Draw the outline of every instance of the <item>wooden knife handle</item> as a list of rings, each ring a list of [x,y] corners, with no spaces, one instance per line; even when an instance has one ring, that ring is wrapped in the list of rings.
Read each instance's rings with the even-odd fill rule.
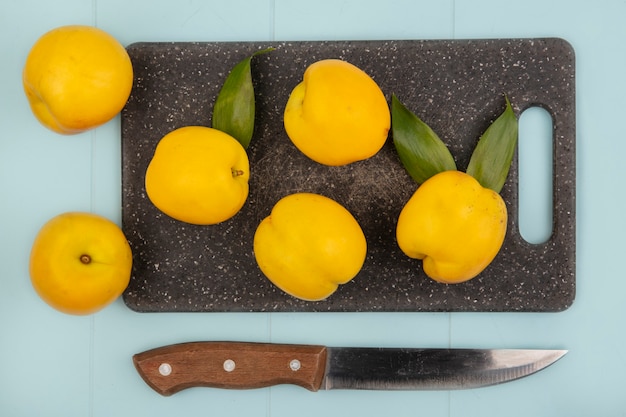
[[[205,387],[235,389],[248,389],[266,387],[281,384],[294,384],[315,392],[320,388],[325,371],[327,351],[324,346],[274,344],[264,343],[222,342],[192,342],[161,347],[133,355],[133,362],[138,372],[148,385],[162,395],[169,396],[181,390],[192,387]]]

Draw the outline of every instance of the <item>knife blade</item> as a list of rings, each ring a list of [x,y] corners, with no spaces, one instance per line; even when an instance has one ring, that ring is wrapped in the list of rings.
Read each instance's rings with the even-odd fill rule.
[[[230,389],[251,389],[284,384],[294,384],[312,391],[336,389],[399,390],[450,390],[476,388],[512,381],[532,374],[550,365],[566,354],[566,350],[514,349],[466,349],[331,347],[306,345],[236,342],[191,342],[160,347],[133,355],[133,362],[138,372],[147,384],[161,395],[168,396],[187,388],[196,387],[206,387]]]

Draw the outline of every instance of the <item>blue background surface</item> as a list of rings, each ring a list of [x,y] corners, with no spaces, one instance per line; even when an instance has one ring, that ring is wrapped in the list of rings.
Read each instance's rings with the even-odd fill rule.
[[[622,130],[626,28],[626,1],[602,0],[591,3],[571,0],[508,2],[492,0],[401,1],[203,0],[56,0],[1,0],[0,29],[0,242],[0,415],[10,417],[35,416],[66,417],[83,416],[346,416],[626,416],[624,330],[626,282],[623,278],[624,196],[623,188],[625,143]],[[119,117],[103,127],[68,138],[45,130],[32,116],[21,87],[21,70],[29,49],[41,34],[55,27],[74,23],[95,25],[113,34],[125,45],[139,41],[175,41],[504,38],[557,36],[572,43],[577,56],[577,297],[572,307],[560,313],[217,313],[141,314],[130,311],[121,300],[89,317],[67,316],[49,308],[34,293],[28,277],[28,256],[34,236],[44,222],[60,212],[80,210],[98,213],[121,223],[121,174]],[[526,379],[488,388],[449,392],[386,392],[332,391],[312,393],[292,385],[245,391],[190,389],[170,397],[161,397],[144,384],[131,364],[132,354],[161,345],[196,340],[232,340],[365,346],[566,348],[571,353],[547,370]],[[546,131],[541,125],[530,125],[529,131]],[[531,173],[527,181],[538,181]]]

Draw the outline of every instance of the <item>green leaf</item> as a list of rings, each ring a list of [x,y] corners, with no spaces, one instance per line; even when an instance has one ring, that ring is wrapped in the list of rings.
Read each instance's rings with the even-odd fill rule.
[[[483,134],[479,140],[477,145],[473,152],[466,172],[478,180],[483,187],[491,189],[499,193],[501,190],[507,178],[514,152],[517,144],[518,132],[518,121],[507,97],[505,95],[506,105],[506,109],[488,128]]]
[[[411,177],[420,185],[432,176],[440,172],[457,169],[453,158],[448,148],[431,128],[402,104],[395,95],[392,95],[391,109],[392,119],[392,134],[394,144],[403,165]]]
[[[217,98],[213,109],[212,122],[212,127],[229,134],[240,142],[245,149],[247,149],[251,141],[254,129],[255,113],[255,100],[251,72],[251,61],[254,56],[275,50],[273,48],[268,48],[256,52],[234,66],[224,83]]]

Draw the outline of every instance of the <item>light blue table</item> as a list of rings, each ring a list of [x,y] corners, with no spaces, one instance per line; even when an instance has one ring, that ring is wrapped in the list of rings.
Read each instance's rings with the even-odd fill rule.
[[[624,187],[626,143],[623,131],[626,53],[626,2],[603,0],[592,3],[574,0],[506,2],[491,0],[402,1],[324,0],[311,1],[259,0],[202,1],[130,0],[21,0],[2,0],[0,19],[0,243],[0,415],[9,417],[266,416],[590,416],[622,416],[626,414],[624,332],[626,315],[623,236],[626,232]],[[96,315],[80,318],[57,313],[42,302],[31,288],[27,271],[29,248],[39,227],[52,216],[70,210],[93,211],[120,222],[120,118],[96,130],[73,137],[61,137],[42,128],[31,114],[21,87],[21,69],[30,46],[48,29],[71,23],[92,24],[111,32],[125,45],[138,41],[245,40],[506,38],[556,36],[569,40],[577,52],[578,189],[577,194],[577,297],[572,307],[561,313],[422,313],[272,314],[260,313],[140,314],[130,311],[120,300]],[[567,348],[571,353],[548,370],[523,380],[484,389],[448,392],[379,392],[335,391],[312,393],[292,385],[246,391],[193,389],[162,398],[143,383],[131,364],[132,354],[164,344],[213,339],[344,345]]]

